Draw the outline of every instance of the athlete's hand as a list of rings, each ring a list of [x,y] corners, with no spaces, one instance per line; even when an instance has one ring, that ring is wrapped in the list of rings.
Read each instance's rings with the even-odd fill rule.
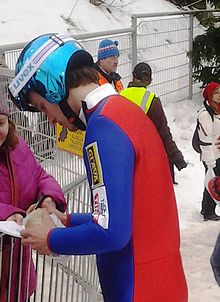
[[[46,255],[50,255],[51,253],[47,244],[47,240],[48,234],[55,226],[47,210],[48,209],[42,209],[42,224],[39,226],[22,230],[20,233],[22,237],[21,243],[24,245],[31,245],[32,248],[36,250],[41,254]]]
[[[66,214],[62,212],[61,212],[55,208],[51,206],[48,206],[47,209],[49,214],[53,214],[54,213],[59,219],[62,223],[62,224],[66,226],[67,222],[67,214]]]

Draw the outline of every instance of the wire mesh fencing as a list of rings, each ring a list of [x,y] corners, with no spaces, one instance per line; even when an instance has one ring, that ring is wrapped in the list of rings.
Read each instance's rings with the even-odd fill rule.
[[[32,302],[46,302],[44,301],[53,302],[99,302],[103,301],[99,281],[96,265],[96,260],[95,255],[79,256],[72,256],[54,257],[42,256],[33,250],[28,260],[30,272],[30,266],[33,261],[36,272],[37,282],[37,288],[29,300]],[[25,276],[22,267],[24,263],[23,252],[23,246],[20,245],[20,239],[15,238],[0,233],[0,281],[3,282],[5,275],[4,263],[8,261],[7,278],[8,282],[7,301],[28,301],[28,294],[25,300],[21,293],[25,286],[26,294],[31,284],[31,276],[29,273],[24,286],[20,281]],[[90,193],[86,177],[82,176],[73,186],[67,186],[64,192],[68,204],[67,213],[76,212],[86,213],[91,211],[90,200]],[[15,267],[19,267],[16,276],[17,288],[13,283],[14,279]],[[5,237],[10,243],[7,248],[8,253],[5,253],[6,247],[4,241]],[[19,247],[19,253],[13,251]],[[12,300],[12,296],[17,298]]]
[[[97,58],[98,46],[101,40],[106,38],[119,41],[118,47],[120,52],[119,63],[117,71],[122,77],[123,86],[127,88],[127,85],[132,78],[132,68],[138,63],[142,61],[146,62],[151,66],[153,74],[153,81],[148,90],[154,91],[160,97],[163,104],[170,103],[192,98],[192,94],[197,94],[200,90],[199,85],[193,83],[192,72],[192,62],[188,54],[191,49],[193,38],[199,34],[204,33],[205,28],[201,25],[195,16],[198,11],[184,11],[180,12],[169,12],[150,14],[136,14],[132,16],[132,27],[93,33],[78,34],[70,33],[85,49],[90,52],[96,62]],[[18,57],[26,43],[21,43],[13,45],[0,46],[0,53],[3,53],[5,58],[5,64],[10,69],[14,69]]]

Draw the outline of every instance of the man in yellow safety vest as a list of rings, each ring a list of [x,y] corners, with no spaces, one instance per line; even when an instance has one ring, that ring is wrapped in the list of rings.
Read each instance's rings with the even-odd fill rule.
[[[133,73],[133,80],[128,84],[128,88],[124,89],[119,93],[122,95],[143,109],[143,110],[149,117],[155,125],[159,133],[165,148],[169,161],[172,179],[174,184],[176,184],[174,174],[174,164],[179,171],[187,166],[182,153],[178,148],[172,137],[168,124],[167,119],[161,104],[160,100],[155,93],[148,91],[147,86],[151,84],[152,78],[152,71],[150,66],[146,62],[141,62],[134,67]]]

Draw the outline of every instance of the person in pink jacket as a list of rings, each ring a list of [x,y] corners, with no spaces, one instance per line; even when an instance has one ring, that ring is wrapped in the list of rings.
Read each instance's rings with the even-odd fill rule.
[[[23,220],[26,215],[26,211],[33,209],[33,205],[43,194],[45,197],[41,207],[53,206],[64,212],[66,208],[66,204],[63,193],[60,186],[54,178],[46,173],[37,160],[25,141],[16,134],[15,126],[9,117],[9,108],[3,100],[3,93],[0,85],[0,221],[14,221],[21,225]],[[36,288],[36,277],[33,263],[31,260],[30,281],[28,286],[28,267],[30,256],[30,246],[23,248],[22,270],[20,300],[20,302],[26,301],[27,285],[29,288],[28,297],[30,297]],[[3,249],[0,285],[0,302],[6,302],[8,294],[9,262],[10,257],[11,241],[9,236],[5,235],[3,241]],[[10,302],[14,302],[18,301],[18,287],[19,265],[20,243],[20,239],[15,239],[14,244],[12,275],[10,297]]]

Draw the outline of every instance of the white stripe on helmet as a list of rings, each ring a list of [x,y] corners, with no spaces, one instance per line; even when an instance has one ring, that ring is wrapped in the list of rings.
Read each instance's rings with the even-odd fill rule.
[[[31,78],[42,63],[47,57],[59,47],[63,45],[65,42],[72,41],[77,42],[73,37],[67,36],[63,34],[59,34],[57,35],[52,35],[47,42],[44,43],[34,54],[30,59],[28,59],[22,68],[13,80],[9,85],[9,89],[11,93],[15,98],[18,94],[26,84]]]

